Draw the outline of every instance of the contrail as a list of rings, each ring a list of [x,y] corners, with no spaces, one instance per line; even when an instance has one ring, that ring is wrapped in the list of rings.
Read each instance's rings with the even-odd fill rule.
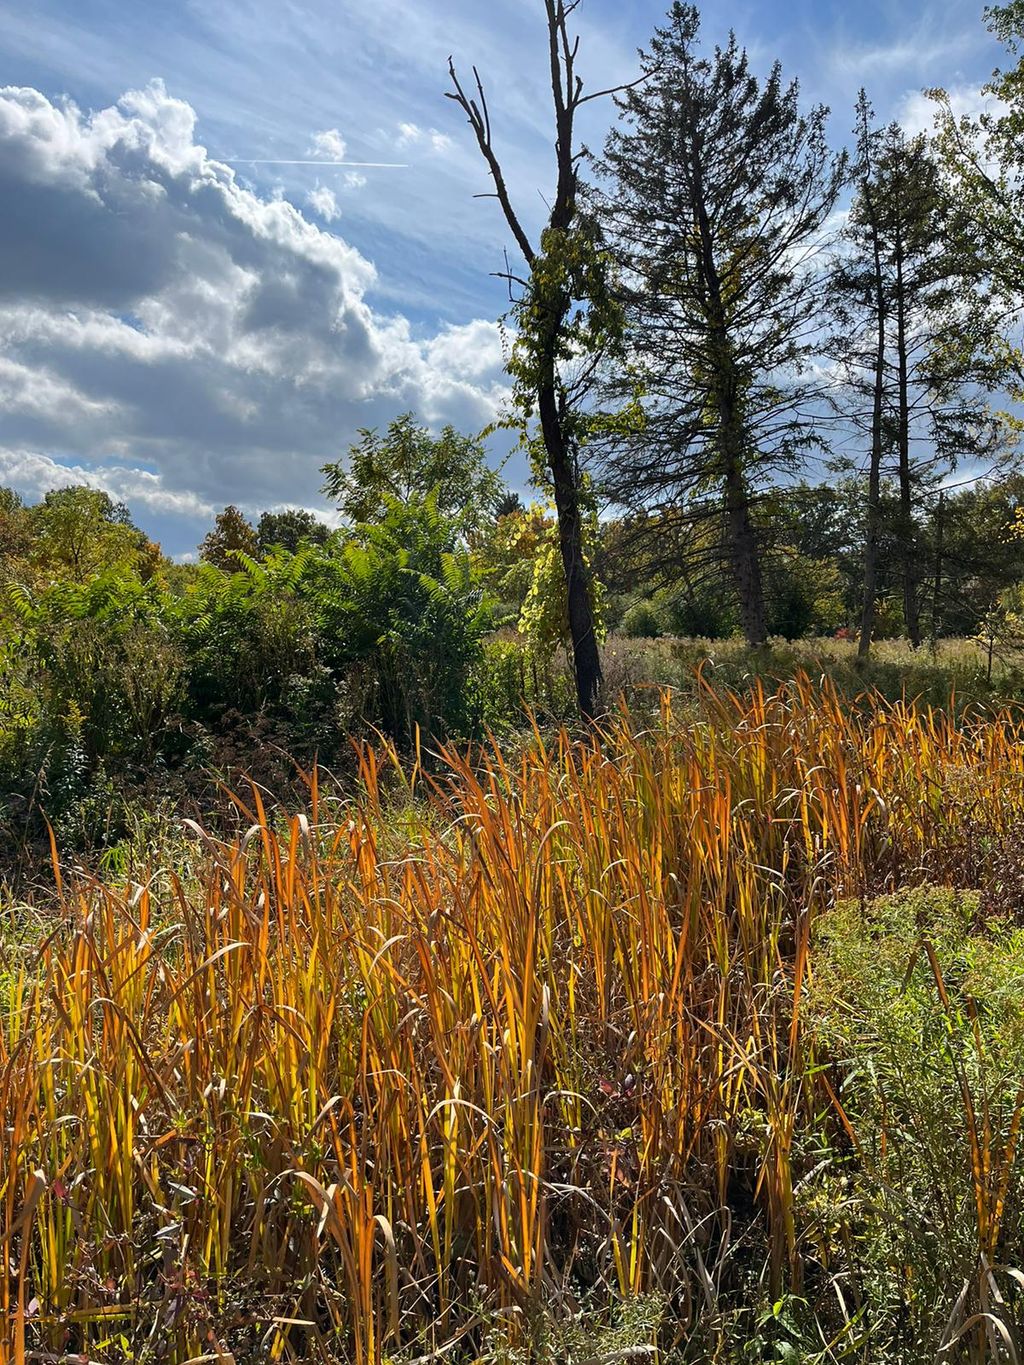
[[[353,161],[339,161],[312,159],[273,159],[239,158],[219,158],[227,164],[270,165],[298,165],[360,168],[409,169],[408,163],[384,163]]]

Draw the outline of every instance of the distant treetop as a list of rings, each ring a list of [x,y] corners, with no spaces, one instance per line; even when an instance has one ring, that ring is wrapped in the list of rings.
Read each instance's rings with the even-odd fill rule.
[[[386,514],[386,498],[397,498],[404,501],[434,493],[438,512],[467,534],[493,518],[507,492],[499,474],[488,467],[481,438],[461,434],[448,424],[436,437],[409,412],[394,419],[382,435],[377,429],[361,429],[359,441],[350,447],[348,459],[323,465],[325,495],[335,501],[346,519],[355,524],[381,521]]]

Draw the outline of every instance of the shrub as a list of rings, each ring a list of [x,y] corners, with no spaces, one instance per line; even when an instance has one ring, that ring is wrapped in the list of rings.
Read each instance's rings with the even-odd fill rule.
[[[331,554],[312,559],[302,587],[315,612],[321,656],[338,676],[359,684],[359,694],[352,698],[353,711],[400,743],[409,745],[418,729],[424,737],[440,739],[470,735],[479,725],[482,710],[474,687],[489,619],[488,605],[467,553],[458,542],[456,525],[440,515],[434,495],[401,503],[389,497],[383,521],[360,527]]]
[[[176,635],[187,660],[188,710],[191,717],[205,724],[214,723],[228,710],[251,714],[266,710],[281,711],[292,677],[312,671],[316,656],[316,639],[313,615],[299,590],[304,561],[282,556],[263,566],[247,560],[238,572],[227,574],[209,564],[203,567],[186,594],[168,607]]]
[[[635,603],[627,609],[623,617],[620,629],[622,635],[628,638],[658,638],[662,633],[658,614],[653,603],[649,601],[640,601]]]

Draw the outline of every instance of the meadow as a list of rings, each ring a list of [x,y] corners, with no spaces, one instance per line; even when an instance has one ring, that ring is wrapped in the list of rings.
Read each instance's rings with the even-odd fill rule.
[[[0,525],[0,1365],[835,1365],[1024,1365],[1024,475],[1020,474],[1024,191],[1024,0],[987,7],[984,20],[1008,64],[976,88],[957,64],[923,124],[898,64],[923,55],[874,14],[868,47],[840,17],[835,52],[798,34],[825,79],[860,64],[880,89],[857,99],[851,141],[787,74],[679,1],[617,76],[620,7],[531,0],[465,25],[439,3],[362,33],[355,5],[336,44],[311,26],[317,4],[287,7],[287,30],[236,15],[219,39],[213,6],[192,41],[161,15],[158,46],[169,64],[200,51],[209,145],[255,141],[256,161],[212,160],[196,111],[160,81],[86,113],[107,72],[136,70],[121,13],[106,65],[83,17],[60,26],[75,78],[59,89],[6,88],[0,139],[11,176],[17,287],[8,291]],[[300,52],[370,68],[390,113],[363,102],[290,157],[287,139],[330,107],[330,81],[289,79],[286,60]],[[338,201],[312,165],[409,173],[399,202]],[[466,289],[501,218],[514,249],[477,301]],[[419,76],[443,52],[423,114],[410,99],[409,44]],[[37,16],[28,76],[57,79]],[[245,65],[243,35],[274,44],[273,64]],[[405,262],[397,275],[370,262],[392,237]],[[229,137],[232,91],[244,91],[245,137]],[[472,193],[501,217],[462,229]],[[929,83],[941,81],[944,44],[927,43]],[[257,112],[258,84],[272,89],[273,120]],[[604,29],[600,81],[587,49]]]
[[[0,1303],[12,1362],[527,1362],[708,1361],[1017,1362],[1021,1357],[1024,1046],[1024,715],[863,697],[853,706],[832,683],[801,676],[777,689],[754,681],[735,691],[703,681],[642,715],[623,711],[587,734],[551,731],[429,755],[363,742],[348,795],[308,770],[302,809],[268,808],[258,786],[223,794],[239,832],[224,839],[190,821],[130,874],[59,873],[52,892],[5,909],[0,1024]]]

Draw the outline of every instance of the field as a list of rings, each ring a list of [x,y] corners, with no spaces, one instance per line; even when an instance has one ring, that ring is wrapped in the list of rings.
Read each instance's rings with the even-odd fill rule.
[[[588,737],[553,734],[415,761],[366,744],[349,798],[308,772],[305,808],[288,818],[265,808],[258,787],[224,796],[242,824],[226,841],[191,823],[130,878],[64,873],[52,894],[5,910],[0,1045],[0,1304],[14,1361],[546,1361],[1019,1361],[1024,1182],[1019,1146],[1024,1100],[1024,717],[929,709],[870,696],[851,706],[832,686],[802,677],[778,690],[700,688],[642,721],[625,714]]]

